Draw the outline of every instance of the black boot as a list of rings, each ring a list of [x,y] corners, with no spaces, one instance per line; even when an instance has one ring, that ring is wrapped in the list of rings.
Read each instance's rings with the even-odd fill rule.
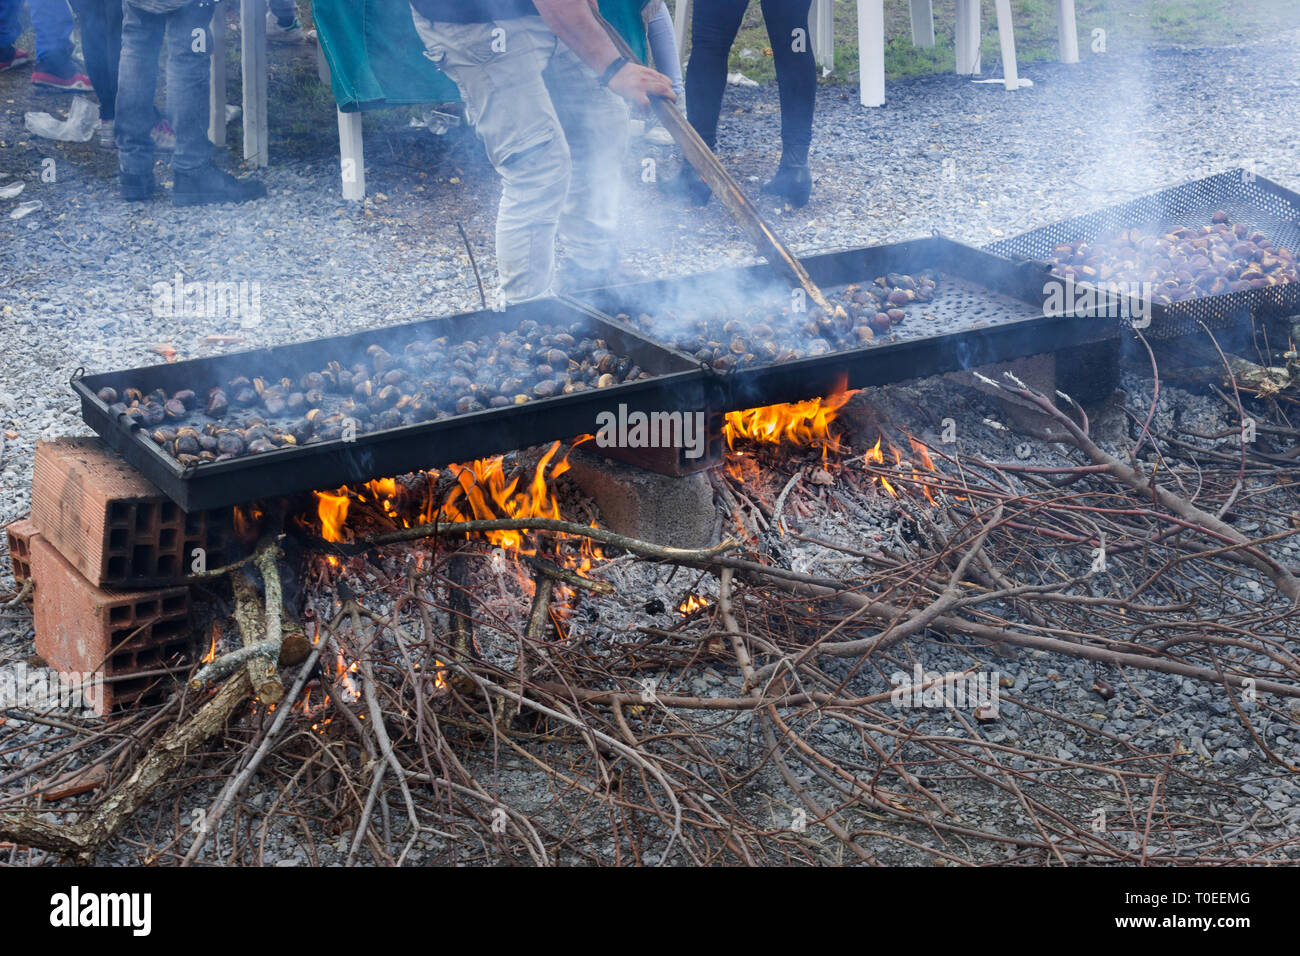
[[[679,175],[668,184],[672,190],[676,192],[694,205],[702,207],[708,204],[712,194],[711,189],[689,162],[683,161]]]
[[[763,193],[776,195],[782,197],[794,208],[799,208],[807,204],[810,198],[812,182],[809,166],[806,162],[799,164],[782,162],[772,180],[761,187]]]
[[[174,171],[174,183],[172,192],[173,206],[189,206],[214,203],[243,202],[263,198],[266,194],[265,186],[260,181],[249,179],[239,179],[214,166],[209,165],[192,171]]]
[[[119,176],[121,199],[128,201],[141,201],[151,199],[156,189],[156,183],[152,172],[144,174],[130,174],[120,171]]]

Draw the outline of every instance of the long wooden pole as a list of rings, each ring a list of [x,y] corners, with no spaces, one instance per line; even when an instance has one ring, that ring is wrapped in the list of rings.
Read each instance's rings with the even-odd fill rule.
[[[810,300],[828,316],[842,314],[842,309],[833,309],[818,286],[813,281],[802,264],[790,251],[684,116],[669,100],[658,96],[649,96],[651,106],[663,127],[670,133],[687,160],[740,225],[746,229],[761,255],[775,268],[799,285]],[[627,43],[608,22],[593,9],[594,14],[621,55],[633,63],[641,62]]]

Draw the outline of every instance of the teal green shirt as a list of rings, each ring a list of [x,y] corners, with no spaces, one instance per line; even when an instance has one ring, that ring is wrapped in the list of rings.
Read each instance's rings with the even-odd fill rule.
[[[642,9],[652,0],[599,0],[599,9],[601,14],[627,42],[642,64],[646,62],[648,54],[646,30],[642,16]]]

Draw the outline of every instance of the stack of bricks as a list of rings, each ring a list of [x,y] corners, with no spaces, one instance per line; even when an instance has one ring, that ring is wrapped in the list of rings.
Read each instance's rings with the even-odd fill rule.
[[[37,654],[51,667],[64,672],[104,674],[104,693],[93,703],[100,714],[166,698],[176,680],[164,671],[185,664],[192,649],[189,588],[179,580],[190,571],[198,548],[209,566],[216,567],[224,556],[225,524],[209,513],[186,514],[98,439],[72,438],[39,443],[36,449],[30,519],[6,528],[15,578],[22,574],[31,579]]]

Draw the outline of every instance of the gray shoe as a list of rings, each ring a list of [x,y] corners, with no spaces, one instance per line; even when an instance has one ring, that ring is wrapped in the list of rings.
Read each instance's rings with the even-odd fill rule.
[[[98,124],[98,144],[100,148],[107,149],[116,149],[115,136],[115,124],[114,120],[100,120]]]

